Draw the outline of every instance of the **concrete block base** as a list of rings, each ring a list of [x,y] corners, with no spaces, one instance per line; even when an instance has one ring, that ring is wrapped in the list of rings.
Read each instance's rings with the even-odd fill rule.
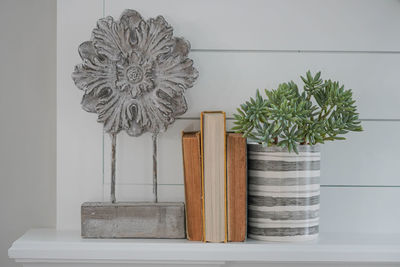
[[[185,238],[185,212],[184,203],[149,203],[121,202],[117,203],[103,202],[87,202],[82,204],[81,209],[81,234],[83,238]]]

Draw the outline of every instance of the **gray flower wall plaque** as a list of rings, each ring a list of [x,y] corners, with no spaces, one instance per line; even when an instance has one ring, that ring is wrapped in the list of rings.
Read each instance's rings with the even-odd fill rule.
[[[153,180],[154,202],[157,203],[157,138],[158,134],[167,130],[168,126],[174,122],[177,116],[184,114],[187,110],[187,104],[184,96],[185,90],[192,87],[198,76],[198,72],[193,66],[193,62],[188,56],[190,49],[190,43],[182,38],[173,36],[173,29],[162,16],[145,20],[136,10],[124,10],[118,22],[111,17],[99,19],[90,40],[82,43],[78,49],[82,62],[75,67],[72,77],[77,87],[83,91],[82,107],[85,111],[97,114],[97,122],[104,124],[104,131],[112,137],[111,188],[111,202],[116,205],[103,205],[102,207],[118,208],[115,196],[115,170],[116,136],[121,131],[125,131],[128,135],[136,137],[148,132],[152,134],[153,140]],[[82,210],[82,228],[84,228],[84,204]],[[93,205],[86,205],[92,213]],[[137,211],[137,202],[131,210]],[[97,234],[97,237],[104,236],[108,233]],[[167,209],[166,205],[158,205]],[[113,232],[114,237],[119,237]]]

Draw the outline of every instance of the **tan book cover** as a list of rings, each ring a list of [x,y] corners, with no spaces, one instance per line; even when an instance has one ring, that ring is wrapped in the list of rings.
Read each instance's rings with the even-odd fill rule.
[[[241,242],[246,239],[247,221],[247,141],[240,133],[228,133],[227,136],[227,206],[228,228],[228,242]]]
[[[189,133],[182,132],[182,151],[183,155],[184,177],[185,198],[186,214],[186,227],[187,239],[193,241],[202,241],[204,236],[203,229],[203,203],[202,182],[201,155],[200,132],[187,132]]]
[[[227,214],[226,207],[227,203],[226,198],[226,132],[225,113],[221,111],[213,112],[201,112],[201,144],[202,166],[203,203],[203,216],[204,242],[227,242]]]

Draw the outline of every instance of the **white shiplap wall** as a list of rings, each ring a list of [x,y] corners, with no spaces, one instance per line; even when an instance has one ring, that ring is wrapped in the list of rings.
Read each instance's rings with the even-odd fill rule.
[[[397,206],[400,200],[400,175],[397,170],[400,163],[400,139],[400,90],[398,80],[400,72],[400,2],[395,0],[376,1],[348,0],[335,1],[287,0],[264,1],[260,0],[78,0],[58,0],[58,72],[57,195],[57,221],[59,229],[80,228],[80,204],[85,201],[107,200],[109,195],[110,139],[102,134],[102,126],[96,123],[96,115],[86,113],[80,109],[81,92],[73,85],[71,74],[74,65],[81,61],[76,49],[81,42],[88,40],[98,18],[108,14],[117,18],[125,8],[137,9],[145,18],[161,15],[174,27],[176,36],[183,36],[192,43],[191,57],[200,73],[196,86],[186,92],[190,110],[159,138],[159,197],[161,201],[183,201],[183,184],[180,131],[199,129],[199,111],[222,108],[230,116],[237,106],[253,94],[257,88],[274,88],[278,83],[289,80],[299,81],[298,76],[309,69],[315,72],[321,69],[324,77],[337,79],[353,90],[357,100],[365,132],[348,135],[348,140],[323,145],[322,153],[321,231],[370,232],[400,232],[397,223],[400,219],[400,210]],[[117,159],[117,200],[151,200],[151,185],[152,167],[150,134],[135,139],[122,133],[118,136]]]

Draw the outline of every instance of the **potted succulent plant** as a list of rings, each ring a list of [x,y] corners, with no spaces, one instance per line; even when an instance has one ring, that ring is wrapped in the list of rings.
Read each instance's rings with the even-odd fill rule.
[[[271,241],[290,241],[314,239],[318,236],[319,226],[320,149],[318,144],[322,144],[326,141],[341,140],[346,139],[342,136],[350,131],[362,131],[357,111],[351,90],[346,90],[339,82],[328,80],[322,81],[320,71],[314,76],[308,71],[305,77],[301,77],[304,83],[304,89],[301,93],[296,84],[292,81],[280,84],[276,90],[265,90],[266,97],[261,96],[257,89],[255,100],[251,98],[237,109],[238,114],[234,114],[235,122],[234,130],[243,134],[249,139],[248,150],[248,172],[249,187],[248,210],[248,234],[250,238]]]

